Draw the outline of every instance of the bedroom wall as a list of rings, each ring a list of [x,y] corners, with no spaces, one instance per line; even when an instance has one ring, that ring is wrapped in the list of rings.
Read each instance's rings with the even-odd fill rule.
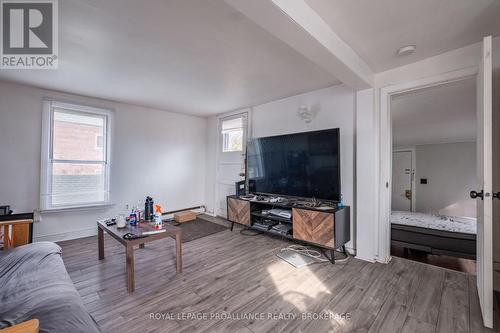
[[[476,183],[476,142],[466,142],[464,143],[434,144],[416,146],[416,211],[424,213],[435,213],[455,216],[476,217],[476,200],[472,200],[469,195],[470,190],[477,188]],[[427,184],[420,184],[420,178],[427,178]]]
[[[0,82],[0,150],[2,154],[0,161],[0,204],[10,204],[16,212],[26,212],[36,210],[39,206],[40,151],[42,100],[45,97],[100,107],[115,109],[115,120],[112,145],[112,162],[111,181],[112,201],[114,205],[108,208],[42,214],[42,220],[34,225],[35,240],[50,240],[55,241],[92,235],[96,233],[95,220],[124,212],[126,203],[134,205],[140,200],[142,204],[146,195],[150,195],[167,210],[183,208],[204,204],[206,133],[207,119],[109,101],[67,94],[20,85]]]

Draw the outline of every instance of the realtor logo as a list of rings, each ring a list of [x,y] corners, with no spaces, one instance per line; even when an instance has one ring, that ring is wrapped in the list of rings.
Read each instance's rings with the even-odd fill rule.
[[[21,0],[0,0],[2,25],[1,23],[1,41],[0,45],[1,49],[0,54],[1,58],[0,69],[56,69],[58,65],[58,15],[57,0],[33,0],[29,1]]]

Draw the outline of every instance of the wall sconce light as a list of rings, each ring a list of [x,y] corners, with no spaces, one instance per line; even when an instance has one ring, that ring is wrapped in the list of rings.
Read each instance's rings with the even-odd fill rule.
[[[314,118],[315,114],[314,113],[309,106],[301,105],[298,110],[298,114],[301,119],[306,123],[311,123]]]

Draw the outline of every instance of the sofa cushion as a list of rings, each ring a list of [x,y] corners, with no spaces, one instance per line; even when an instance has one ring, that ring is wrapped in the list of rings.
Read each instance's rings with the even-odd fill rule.
[[[81,332],[90,333],[100,331],[97,325],[86,309],[66,270],[63,262],[61,249],[57,244],[49,242],[40,242],[22,246],[0,253],[0,328],[4,328],[27,320],[37,318],[40,322],[40,332],[61,333],[73,332],[77,333]]]

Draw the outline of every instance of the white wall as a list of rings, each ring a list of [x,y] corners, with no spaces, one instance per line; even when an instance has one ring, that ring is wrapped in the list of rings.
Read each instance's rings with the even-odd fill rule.
[[[205,204],[207,213],[212,215],[216,214],[216,202],[215,193],[216,189],[217,151],[218,120],[216,116],[208,117],[207,123],[206,142],[206,166],[205,189]]]
[[[204,204],[205,178],[206,119],[202,118],[108,101],[38,89],[25,86],[0,82],[0,150],[2,154],[0,161],[0,204],[10,204],[16,212],[28,212],[39,208],[40,149],[42,102],[43,97],[52,98],[99,107],[111,108],[115,110],[115,122],[112,145],[112,166],[111,181],[112,201],[116,204],[110,208],[42,214],[42,221],[34,224],[34,240],[58,240],[76,238],[96,233],[96,220],[124,212],[126,203],[134,205],[140,200],[142,204],[146,195],[150,195],[166,210],[178,209]]]
[[[379,88],[397,84],[412,82],[419,79],[426,78],[449,72],[460,70],[466,68],[478,66],[481,59],[481,54],[482,42],[479,42],[454,50],[410,64],[379,73],[375,74],[375,88]],[[493,68],[500,68],[500,36],[492,39],[493,55]]]
[[[356,236],[356,257],[368,261],[375,261],[377,230],[377,222],[376,218],[378,209],[378,169],[376,164],[377,158],[378,143],[376,127],[377,123],[377,118],[373,108],[374,98],[374,90],[371,89],[356,92],[356,180],[355,184],[356,188]]]
[[[251,127],[250,132],[253,137],[258,137],[317,130],[332,128],[340,128],[341,138],[341,182],[343,198],[346,205],[354,206],[354,182],[355,166],[354,162],[355,146],[355,91],[343,85],[338,85],[331,87],[271,102],[253,107],[251,114]],[[311,106],[316,115],[312,122],[307,125],[298,115],[298,108],[302,105]],[[355,230],[354,223],[351,223],[351,241],[346,246],[351,249],[355,248]],[[351,222],[355,220],[355,207],[351,207]],[[213,170],[209,170],[207,178],[215,177]],[[214,201],[207,197],[207,202]],[[216,121],[211,126],[216,126]],[[215,191],[210,191],[212,196]],[[207,179],[207,183],[213,183]],[[214,130],[209,128],[209,132]]]
[[[355,142],[355,91],[343,85],[339,85],[295,96],[253,107],[252,115],[252,137],[259,137],[291,133],[318,130],[332,128],[340,128],[341,178],[341,187],[344,203],[351,206],[351,240],[346,246],[351,249],[355,249],[355,219],[354,194],[354,182],[355,166],[354,162]],[[298,109],[300,105],[308,105],[316,112],[316,116],[311,123],[307,124],[298,116]]]
[[[415,167],[416,171],[416,187],[415,191],[416,199],[416,211],[424,213],[435,213],[455,216],[476,217],[476,200],[472,200],[469,195],[469,192],[477,188],[476,173],[476,142],[466,142],[464,143],[434,144],[416,146],[416,163]],[[420,184],[420,178],[427,178],[428,184]]]

